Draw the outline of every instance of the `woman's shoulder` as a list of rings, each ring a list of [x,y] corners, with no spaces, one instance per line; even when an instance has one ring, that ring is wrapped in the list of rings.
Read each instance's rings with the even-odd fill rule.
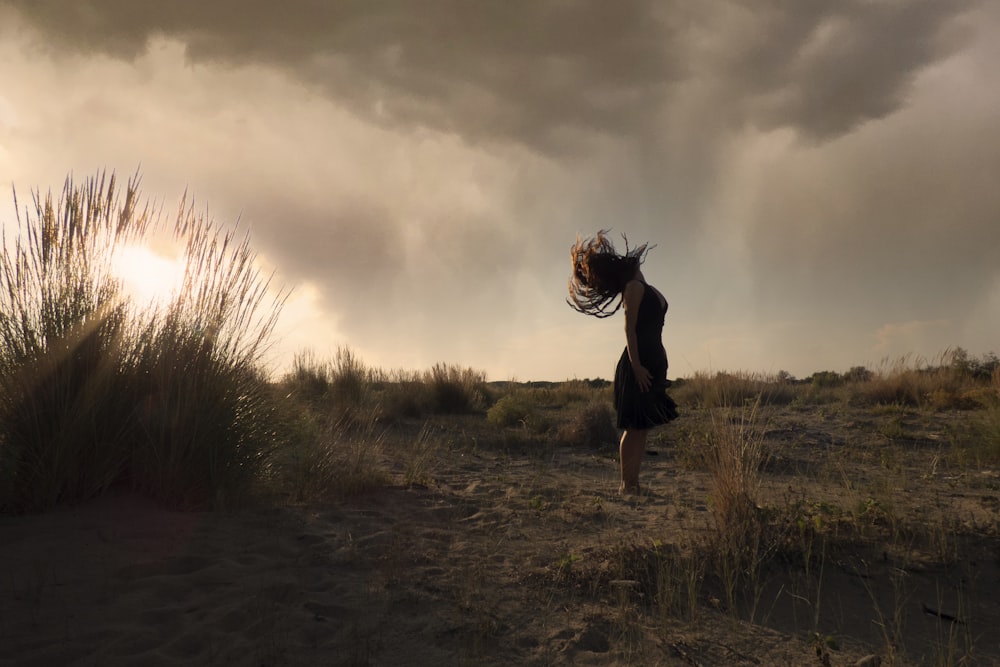
[[[622,292],[622,299],[628,309],[637,308],[644,295],[645,289],[645,283],[637,279],[633,279],[626,283]]]
[[[638,299],[642,297],[645,291],[646,285],[644,282],[638,279],[632,279],[626,283],[622,291],[624,297],[634,299]]]
[[[637,293],[642,293],[645,289],[647,285],[644,281],[636,278],[628,281],[625,285],[623,291],[627,292],[631,291]]]

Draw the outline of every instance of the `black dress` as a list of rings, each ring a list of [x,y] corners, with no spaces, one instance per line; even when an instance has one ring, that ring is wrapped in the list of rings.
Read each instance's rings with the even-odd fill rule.
[[[640,363],[653,375],[651,385],[647,392],[640,391],[629,359],[627,345],[619,360],[614,379],[614,402],[617,414],[617,426],[621,429],[646,429],[666,423],[678,417],[677,404],[666,394],[668,361],[661,337],[667,305],[661,306],[658,294],[643,282],[644,289],[636,317],[636,330]]]

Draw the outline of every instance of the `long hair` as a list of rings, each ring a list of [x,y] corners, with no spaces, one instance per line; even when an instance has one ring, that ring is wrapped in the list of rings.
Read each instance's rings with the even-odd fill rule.
[[[625,254],[618,253],[607,235],[609,230],[600,230],[594,237],[578,238],[571,248],[572,272],[568,283],[569,297],[566,302],[579,312],[601,318],[611,316],[621,308],[622,303],[620,299],[612,310],[608,310],[609,305],[623,293],[626,284],[632,279],[642,263],[649,248],[647,243],[630,250],[627,238],[622,234],[625,245]]]

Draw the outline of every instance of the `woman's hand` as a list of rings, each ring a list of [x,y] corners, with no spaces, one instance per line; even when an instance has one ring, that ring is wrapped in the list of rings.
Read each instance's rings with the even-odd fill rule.
[[[652,383],[652,375],[649,370],[640,364],[633,365],[633,372],[641,392],[645,392],[648,391]]]

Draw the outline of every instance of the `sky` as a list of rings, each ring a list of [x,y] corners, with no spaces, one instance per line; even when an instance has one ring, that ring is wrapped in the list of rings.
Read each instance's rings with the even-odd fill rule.
[[[794,374],[935,358],[955,346],[977,355],[1000,350],[1000,93],[995,71],[1000,58],[1000,3],[974,0],[760,0],[576,0],[289,1],[257,0],[0,0],[0,222],[14,223],[13,189],[23,204],[32,190],[59,192],[68,174],[78,181],[106,169],[124,178],[140,171],[143,194],[171,210],[185,193],[220,226],[247,229],[263,270],[290,292],[266,360],[278,373],[305,349],[324,359],[346,346],[371,367],[418,370],[442,363],[483,370],[492,381],[610,378],[625,342],[623,315],[596,320],[566,305],[570,247],[577,237],[610,228],[613,239],[653,245],[642,271],[671,303],[663,333],[673,378],[720,370]],[[167,257],[147,262],[149,276],[168,282]]]

